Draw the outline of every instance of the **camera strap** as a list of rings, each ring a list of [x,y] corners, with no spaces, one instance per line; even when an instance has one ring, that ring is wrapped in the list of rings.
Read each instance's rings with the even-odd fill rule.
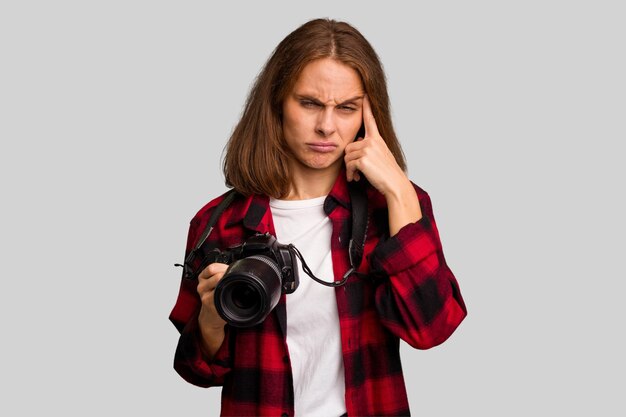
[[[299,250],[294,245],[289,245],[294,251],[302,263],[302,270],[315,281],[323,285],[331,287],[338,287],[345,284],[350,275],[355,274],[359,274],[357,271],[362,261],[367,230],[368,220],[367,198],[366,193],[361,183],[355,182],[348,182],[348,189],[350,196],[352,216],[352,223],[351,236],[348,247],[349,253],[350,267],[340,281],[327,282],[316,277],[310,269]]]
[[[360,182],[348,182],[348,188],[351,201],[352,221],[351,238],[349,242],[349,257],[351,266],[351,270],[345,275],[348,275],[358,269],[362,260],[364,249],[367,230],[368,220],[367,195]]]
[[[363,186],[356,182],[348,182],[348,188],[351,204],[352,219],[351,236],[348,247],[349,253],[350,268],[344,275],[340,281],[329,282],[323,281],[314,276],[298,249],[294,246],[290,245],[302,263],[303,271],[317,282],[324,285],[334,287],[343,285],[351,274],[355,273],[360,265],[363,257],[368,221],[367,196]],[[206,240],[211,233],[219,217],[234,200],[237,194],[235,190],[231,189],[213,211],[205,228],[197,243],[185,260],[184,265],[176,264],[174,265],[183,267],[185,278],[195,278],[199,272],[207,266],[209,261],[207,256],[208,250],[204,246]],[[201,267],[194,271],[193,265],[199,255],[203,257],[200,261]]]
[[[235,198],[237,193],[236,193],[235,189],[230,189],[227,193],[222,201],[217,205],[215,209],[212,213],[210,217],[206,227],[197,244],[194,250],[199,250],[206,240],[212,231],[219,217],[223,212],[232,202]]]
[[[195,247],[190,252],[186,258],[183,265],[179,264],[175,264],[175,266],[179,266],[183,268],[185,278],[190,279],[196,278],[199,273],[212,261],[208,257],[208,253],[211,253],[204,246],[206,240],[211,233],[219,217],[235,198],[237,194],[234,188],[227,192],[224,198],[216,207],[213,211],[205,228]],[[200,267],[195,270],[192,266],[198,256],[202,256]]]

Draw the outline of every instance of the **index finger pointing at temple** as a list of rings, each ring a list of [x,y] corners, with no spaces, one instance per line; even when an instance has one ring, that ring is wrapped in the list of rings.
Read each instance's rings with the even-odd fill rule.
[[[369,132],[370,135],[379,135],[379,132],[377,126],[371,107],[368,95],[365,93],[363,100],[363,119],[365,128],[366,136]]]

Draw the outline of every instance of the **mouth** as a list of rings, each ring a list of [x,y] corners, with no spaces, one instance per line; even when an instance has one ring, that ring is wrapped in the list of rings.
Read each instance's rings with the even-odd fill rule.
[[[307,143],[307,146],[312,150],[316,152],[325,153],[333,152],[337,147],[335,144],[327,142],[316,142],[312,143]]]

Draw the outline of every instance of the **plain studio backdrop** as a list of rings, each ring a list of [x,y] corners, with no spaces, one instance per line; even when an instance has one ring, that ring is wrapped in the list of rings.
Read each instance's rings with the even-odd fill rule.
[[[468,318],[445,344],[425,352],[402,345],[402,356],[413,415],[431,416],[624,415],[624,351],[623,261],[625,224],[623,143],[626,138],[625,8],[617,1],[470,1],[391,3],[354,1],[346,2],[183,2],[127,1],[6,1],[0,7],[0,164],[2,187],[0,287],[2,415],[131,416],[155,415],[218,416],[220,388],[201,389],[184,382],[172,369],[177,332],[167,319],[179,289],[180,271],[172,265],[182,260],[189,220],[203,204],[225,191],[220,157],[254,79],[277,43],[300,24],[318,16],[350,21],[372,42],[386,69],[395,125],[409,162],[409,178],[430,192],[447,259],[458,279],[469,310]]]

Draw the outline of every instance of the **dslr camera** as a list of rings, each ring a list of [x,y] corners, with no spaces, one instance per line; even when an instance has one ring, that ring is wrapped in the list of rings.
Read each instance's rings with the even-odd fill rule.
[[[298,288],[299,283],[296,253],[292,245],[282,245],[270,233],[253,235],[243,243],[225,250],[213,249],[204,260],[204,266],[214,262],[224,263],[230,265],[215,289],[214,300],[216,308],[221,317],[229,324],[236,327],[250,327],[261,323],[274,308],[277,304],[282,293],[289,294],[294,292]]]

